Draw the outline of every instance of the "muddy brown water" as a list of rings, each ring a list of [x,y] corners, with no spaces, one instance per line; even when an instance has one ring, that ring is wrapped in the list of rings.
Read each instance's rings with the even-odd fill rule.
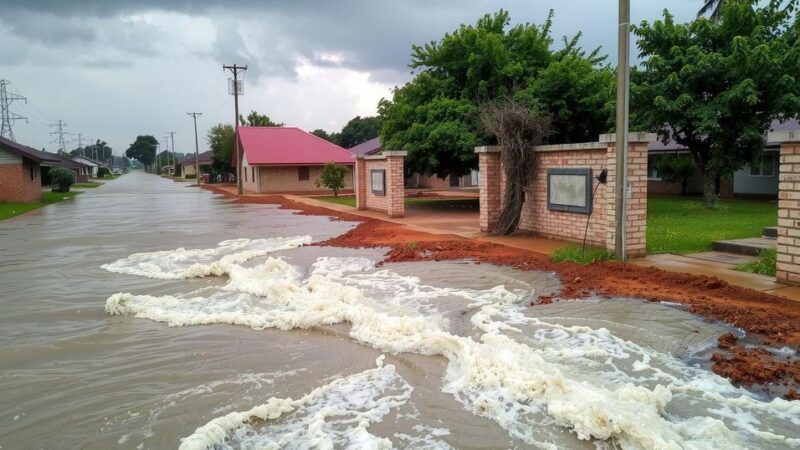
[[[588,429],[604,426],[597,417],[625,419],[641,392],[623,395],[630,385],[655,390],[664,383],[672,386],[671,400],[655,416],[659,422],[635,430],[701,444],[733,442],[744,447],[780,448],[800,445],[797,410],[733,388],[706,370],[704,353],[728,327],[704,321],[674,307],[625,299],[603,303],[593,299],[529,308],[495,304],[480,294],[501,285],[524,305],[538,294],[558,291],[558,280],[551,275],[462,262],[397,264],[328,276],[356,299],[363,302],[345,314],[346,320],[325,319],[306,329],[276,329],[233,324],[257,314],[268,314],[286,305],[256,303],[241,290],[226,298],[226,276],[183,279],[157,279],[107,271],[100,267],[136,253],[212,248],[220,241],[309,235],[314,241],[341,234],[355,224],[293,214],[270,205],[234,204],[212,193],[136,171],[67,201],[0,223],[0,448],[176,448],[199,427],[232,412],[247,411],[274,398],[301,398],[315,389],[373,371],[381,354],[397,373],[391,382],[401,401],[385,411],[374,406],[376,396],[356,405],[377,417],[367,428],[371,436],[388,439],[394,447],[441,448],[526,448],[534,445],[579,448],[640,446],[643,441],[625,437],[593,438],[576,433],[585,417]],[[460,338],[456,351],[416,342],[420,351],[386,352],[393,342],[380,334],[354,336],[350,324],[361,311],[403,296],[420,299],[412,312],[394,304],[391,318],[416,319],[441,316],[443,330],[430,331],[431,341]],[[289,446],[303,447],[311,441],[302,423],[313,414],[300,409],[271,423],[255,420],[250,430],[230,430],[222,446],[264,446],[282,433],[293,436]],[[291,282],[305,287],[316,272],[318,258],[379,261],[382,250],[300,247],[270,253],[298,270],[297,280],[282,272],[279,286]],[[184,311],[166,301],[177,298],[179,303],[198,296],[204,298],[187,317],[199,317],[218,299],[233,320],[194,326],[172,326],[154,317],[157,313],[172,317]],[[500,373],[530,360],[539,361],[524,370],[548,372],[537,389],[513,385],[521,376]],[[334,447],[367,445],[349,422],[330,425]],[[107,299],[115,293],[128,293],[141,314],[110,315],[106,310]],[[567,406],[577,398],[600,402],[596,408],[573,412]],[[516,355],[502,355],[504,347],[490,347],[507,338],[520,347]],[[481,312],[489,313],[491,324],[484,328],[471,319]],[[241,266],[253,268],[265,261],[263,255]],[[607,392],[620,403],[602,405]],[[529,395],[546,389],[546,401]],[[515,414],[493,410],[499,403]],[[512,361],[529,350],[526,360]],[[474,367],[493,366],[483,373]],[[497,381],[484,379],[499,372]],[[447,376],[462,373],[458,381]],[[349,392],[356,399],[365,393]]]

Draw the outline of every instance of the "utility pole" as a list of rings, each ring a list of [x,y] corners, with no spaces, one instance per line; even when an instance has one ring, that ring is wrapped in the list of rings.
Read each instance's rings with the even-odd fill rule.
[[[616,122],[616,147],[615,208],[615,254],[618,259],[623,261],[627,259],[626,241],[625,237],[626,227],[627,171],[628,136],[629,100],[629,77],[630,57],[629,53],[630,35],[630,0],[619,0],[619,19],[617,87]]]
[[[174,144],[174,137],[175,131],[170,131],[166,132],[170,135],[171,144],[172,148],[173,173],[173,176],[176,172],[176,168],[177,162]]]
[[[66,141],[64,137],[65,134],[69,134],[63,129],[68,125],[61,120],[56,123],[50,125],[56,129],[49,134],[57,136],[51,143],[54,143],[58,145],[58,154],[63,155],[66,151]]]
[[[169,147],[170,149],[169,142],[169,135],[168,133],[164,135],[166,158],[166,162],[165,166],[171,165],[170,164],[170,154]]]
[[[8,92],[7,86],[11,84],[9,80],[0,80],[0,137],[6,138],[15,141],[12,128],[12,122],[16,120],[27,120],[27,118],[11,112],[10,108],[11,102],[22,100],[27,104],[27,100],[26,98],[16,94]]]
[[[81,156],[82,154],[83,156],[83,150],[84,152],[82,141],[83,143],[82,134],[83,133],[79,133],[77,134],[78,138],[78,148]]]
[[[238,140],[239,113],[238,100],[238,96],[243,94],[243,82],[238,79],[238,74],[247,70],[247,66],[239,66],[235,64],[233,65],[223,65],[223,70],[230,70],[233,75],[233,79],[229,81],[229,93],[234,96],[235,116],[235,124],[234,128],[235,134],[234,142],[235,148],[237,171],[237,191],[240,196],[243,192],[242,179],[242,157]]]
[[[194,123],[195,144],[196,148],[195,163],[195,171],[196,185],[200,186],[199,161],[199,148],[197,130],[197,117],[203,114],[200,112],[187,112],[187,116],[188,115],[192,116]]]

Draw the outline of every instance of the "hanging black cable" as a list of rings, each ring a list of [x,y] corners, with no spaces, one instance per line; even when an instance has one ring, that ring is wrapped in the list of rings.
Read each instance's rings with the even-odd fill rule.
[[[584,235],[581,256],[584,256],[585,252],[586,242],[590,220],[592,214],[594,209],[593,205],[595,196],[597,190],[601,184],[606,184],[607,180],[607,170],[603,169],[599,175],[595,177],[598,181],[594,189],[590,198],[590,204],[591,208],[587,217]]]

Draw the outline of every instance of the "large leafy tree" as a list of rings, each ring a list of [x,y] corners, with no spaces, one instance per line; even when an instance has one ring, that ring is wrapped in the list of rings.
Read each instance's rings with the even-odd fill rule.
[[[502,10],[494,14],[482,16],[475,25],[463,25],[437,42],[413,46],[411,68],[418,73],[411,82],[394,90],[391,100],[383,100],[378,104],[384,148],[409,151],[407,164],[410,170],[442,176],[466,173],[475,166],[474,146],[494,143],[495,138],[481,129],[479,118],[480,106],[496,100],[514,98],[553,118],[554,133],[548,137],[550,142],[573,142],[577,140],[595,140],[600,132],[606,132],[610,116],[608,104],[613,98],[613,76],[608,68],[598,67],[601,61],[596,52],[586,56],[577,43],[577,38],[568,41],[565,49],[554,52],[551,34],[552,12],[542,25],[526,24],[511,26],[509,14]],[[541,77],[558,82],[557,86],[537,81]],[[578,119],[581,124],[571,124]]]
[[[250,126],[273,127],[281,127],[285,125],[284,123],[273,122],[268,116],[259,113],[255,111],[251,111],[246,118],[240,114],[240,123],[244,126]]]
[[[213,154],[212,168],[216,173],[229,172],[231,171],[233,152],[235,134],[233,126],[229,124],[217,124],[208,131],[206,139]]]
[[[156,150],[159,142],[151,135],[139,135],[136,139],[125,152],[125,156],[136,160],[143,164],[145,167],[149,167],[154,163],[156,156]]]
[[[337,144],[345,148],[349,148],[374,138],[378,136],[380,123],[379,117],[364,117],[356,116],[347,123],[342,129],[340,133],[333,133],[332,137],[337,138]]]
[[[632,106],[636,121],[659,133],[664,140],[672,139],[688,149],[704,178],[704,203],[711,207],[716,199],[717,179],[731,174],[756,158],[763,149],[765,133],[773,120],[792,116],[800,112],[800,44],[798,40],[798,23],[794,13],[797,1],[774,0],[762,7],[752,0],[728,0],[722,7],[718,21],[700,18],[685,24],[675,23],[672,15],[665,11],[663,18],[652,23],[644,22],[635,29],[643,64],[635,74],[635,82],[632,88]]]
[[[332,143],[339,145],[340,139],[340,134],[335,132],[329,133],[322,129],[316,129],[310,132],[310,133],[316,136],[326,140]]]

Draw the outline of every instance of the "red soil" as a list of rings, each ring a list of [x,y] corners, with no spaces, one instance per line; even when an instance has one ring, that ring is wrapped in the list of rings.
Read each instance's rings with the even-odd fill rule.
[[[568,262],[553,263],[547,256],[498,244],[473,240],[454,235],[436,235],[409,229],[401,225],[320,207],[314,207],[278,196],[243,197],[236,202],[278,204],[283,208],[297,210],[298,214],[330,216],[335,219],[362,222],[349,232],[316,245],[356,248],[365,247],[388,247],[385,262],[471,259],[475,261],[510,266],[520,270],[533,270],[557,273],[562,283],[562,290],[558,298],[569,299],[596,295],[602,297],[629,297],[652,301],[668,301],[685,305],[690,312],[711,319],[722,321],[756,335],[763,344],[800,349],[800,302],[732,285],[718,278],[674,272],[611,261],[602,261],[586,266]],[[731,354],[715,353],[712,359],[714,371],[736,382],[746,384],[778,381],[795,390],[794,396],[800,387],[800,360],[793,358],[778,360],[769,351],[747,350],[737,346],[735,336],[722,338],[720,348]],[[211,186],[203,187],[227,196],[232,194]],[[546,304],[552,299],[542,298]]]

